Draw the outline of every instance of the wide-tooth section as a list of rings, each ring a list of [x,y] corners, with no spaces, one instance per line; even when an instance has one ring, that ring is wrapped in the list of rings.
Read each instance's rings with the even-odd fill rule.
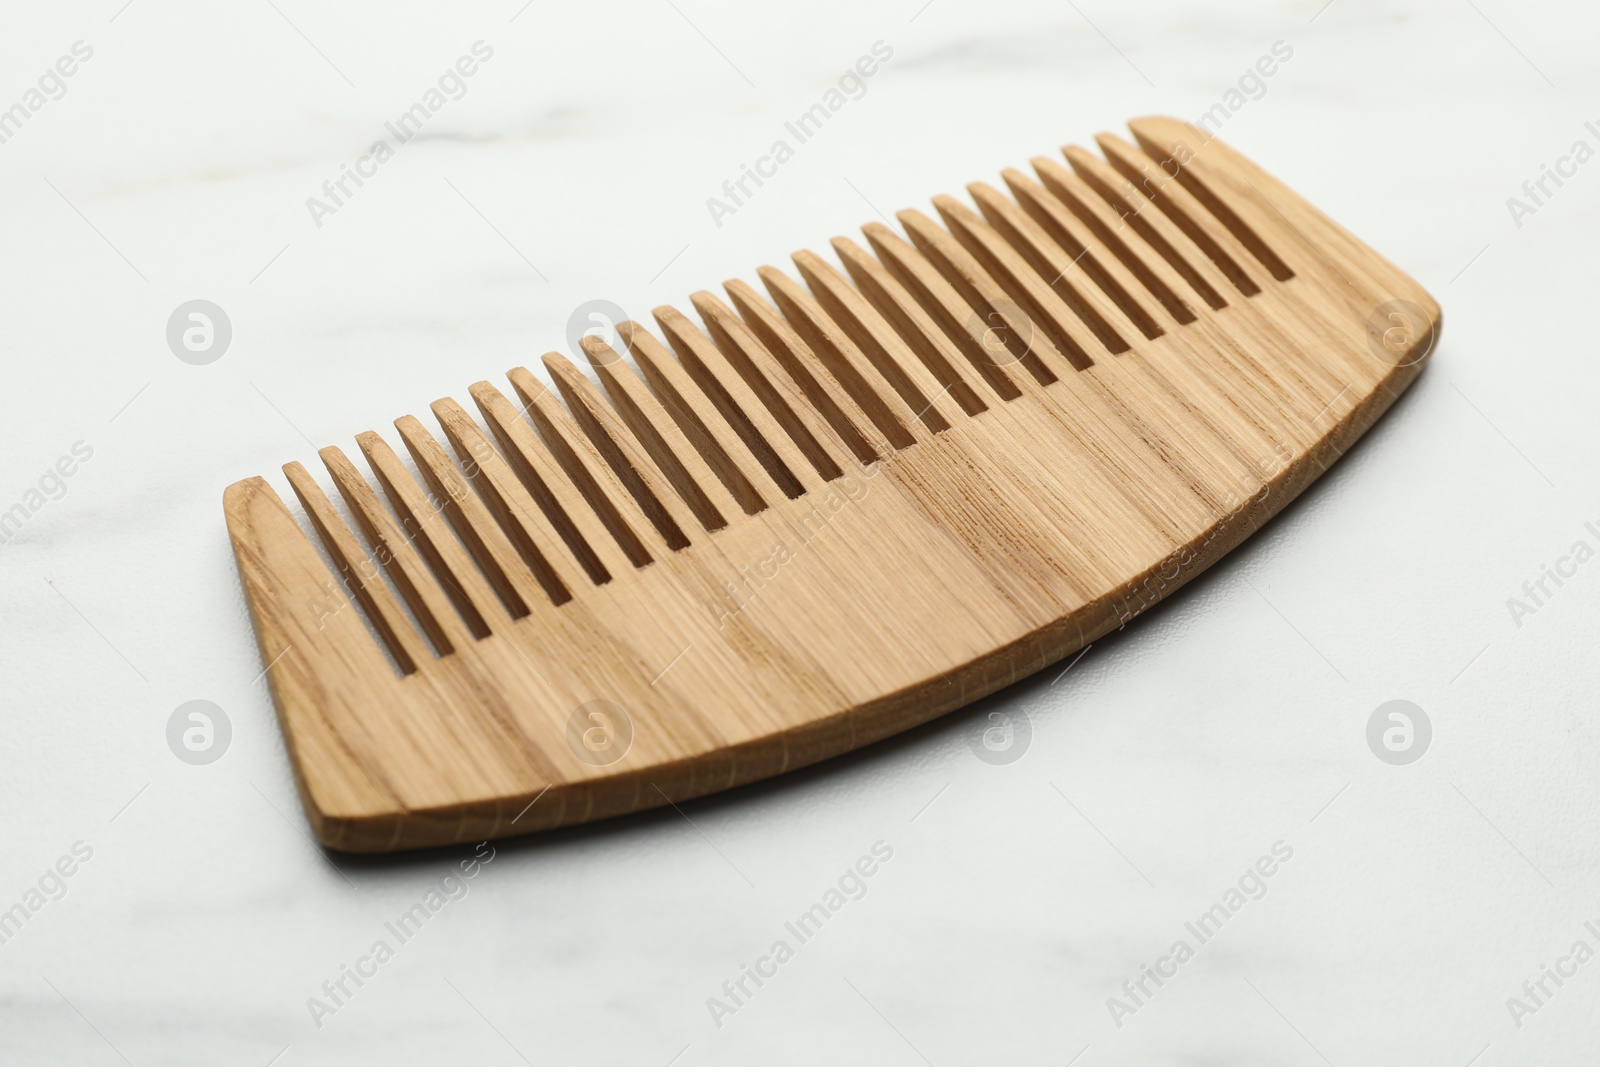
[[[1196,414],[1202,405],[1236,438],[1252,437],[1262,388],[1310,388],[1251,379],[1243,393],[1225,394],[1181,360],[1164,370],[1154,342],[1229,307],[1228,294],[1261,294],[1254,267],[1281,284],[1296,274],[1266,237],[1276,226],[1233,176],[1205,178],[1184,166],[1169,125],[1135,131],[1138,147],[1108,134],[1097,139],[1105,160],[1072,145],[1063,150],[1071,169],[1043,156],[1032,161],[1037,180],[1011,167],[1001,173],[1010,196],[985,181],[966,186],[972,203],[941,195],[931,201],[944,225],[918,209],[898,213],[905,237],[876,222],[862,228],[871,251],[842,236],[831,243],[843,270],[810,250],[794,253],[801,282],[770,266],[757,271],[767,297],[741,279],[724,283],[732,307],[707,290],[690,297],[704,327],[670,306],[653,311],[670,349],[637,322],[616,326],[625,354],[590,336],[580,343],[599,385],[561,354],[542,357],[558,395],[523,367],[507,372],[520,406],[485,381],[469,389],[489,433],[453,399],[431,405],[455,457],[409,415],[394,423],[425,485],[377,433],[357,437],[389,506],[336,447],[321,455],[371,549],[365,549],[309,473],[297,463],[283,468],[315,532],[401,673],[414,674],[434,658],[561,606],[667,556],[691,550],[735,523],[932,439],[996,408],[1018,433],[1031,417],[1009,403],[1052,387],[1055,407],[1074,424],[1149,447],[1134,465],[1151,471],[1180,460],[1150,433],[1140,404],[1169,413],[1178,436],[1219,432]],[[1111,382],[1134,382],[1113,369],[1119,356],[1137,347],[1144,393],[1133,401],[1104,392]],[[1112,366],[1065,389],[1081,372],[1108,360]]]

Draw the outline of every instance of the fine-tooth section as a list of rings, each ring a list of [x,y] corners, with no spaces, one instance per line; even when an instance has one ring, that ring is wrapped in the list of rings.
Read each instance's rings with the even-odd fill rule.
[[[714,353],[762,405],[754,414],[775,420],[774,433],[779,427],[802,453],[823,483],[839,477],[852,460],[843,443],[807,401],[800,387],[781,368],[733,311],[713,293],[699,289],[689,299],[704,323],[711,342],[701,348]]]
[[[963,323],[946,316],[946,322],[937,322],[924,306],[877,258],[848,237],[835,237],[832,246],[859,290],[916,353],[939,380],[944,381],[962,373],[962,368],[973,370],[1001,400],[1015,400],[1023,394],[1005,369],[992,359],[978,340],[973,338]],[[934,285],[948,285],[929,268],[928,273]],[[907,255],[917,258],[917,252],[904,244]]]
[[[1087,297],[1067,281],[1065,268],[1049,274],[1032,269],[1025,254],[1003,234],[951,196],[938,196],[932,201],[951,233],[1003,288],[1026,307],[1035,318],[1053,328],[1052,338],[1060,348],[1083,348],[1092,342],[1078,334],[1085,326],[1106,353],[1119,354],[1130,348],[1093,297]]]
[[[796,329],[802,340],[860,407],[888,436],[894,428],[912,438],[903,447],[948,428],[949,423],[929,401],[914,392],[909,399],[893,387],[799,284],[771,266],[759,268],[758,274],[781,313]]]
[[[867,409],[857,401],[775,307],[746,282],[730,278],[723,286],[748,329],[759,339],[766,353],[793,379],[862,464],[869,464],[916,440],[881,403]]]
[[[404,416],[394,424],[434,498],[441,503],[446,517],[512,618],[524,618],[530,613],[534,604],[542,603],[546,595],[476,493],[472,491],[461,472],[423,424],[413,416]]]
[[[544,442],[514,404],[489,382],[479,381],[468,390],[517,477],[595,584],[605,583],[633,566],[610,533],[562,470]]]
[[[1140,121],[1135,120],[1129,124],[1136,140],[1145,153],[1165,172],[1169,165],[1175,169],[1177,179],[1273,276],[1279,282],[1294,278],[1294,272],[1243,218],[1194,170],[1165,150],[1142,129]]]
[[[1075,258],[1095,240],[1109,252],[1168,312],[1180,325],[1196,321],[1196,316],[1162,277],[1120,237],[1105,205],[1077,176],[1053,161],[1036,156],[1031,162],[1038,172],[1051,174],[1051,186],[1048,190],[1015,168],[1006,168],[1001,175],[1022,208],[1063,248]],[[1082,238],[1073,226],[1074,220],[1086,229],[1088,235]],[[1162,328],[1149,321],[1157,332]]]
[[[1194,263],[1178,251],[1177,243],[1187,244],[1179,231],[1167,232],[1170,222],[1160,211],[1146,211],[1150,204],[1149,200],[1132,192],[1137,199],[1124,198],[1120,186],[1131,185],[1104,161],[1079,146],[1064,146],[1063,152],[1074,172],[1121,220],[1125,220],[1137,235],[1159,254],[1212,309],[1219,310],[1227,306],[1227,301],[1209,275],[1217,269],[1203,254]],[[1039,173],[1047,186],[1060,197],[1064,192],[1051,182],[1051,171],[1041,169]],[[1219,273],[1215,281],[1227,284]]]
[[[1120,336],[1118,328],[1109,321],[1119,315],[1148,340],[1164,332],[1151,315],[1100,261],[1091,249],[1072,232],[1064,218],[1056,235],[1035,220],[1018,204],[987,183],[977,182],[967,188],[987,222],[1027,259],[1036,271],[1087,322],[1090,315],[1102,322],[1095,330],[1103,343],[1110,343],[1103,331]],[[1098,304],[1102,295],[1116,310],[1105,314],[1091,307],[1091,302]]]
[[[688,546],[690,541],[683,529],[695,523],[693,517],[659,479],[657,472],[608,403],[570,361],[558,353],[548,353],[542,358],[575,421],[674,552]]]
[[[579,344],[602,383],[614,409],[707,531],[714,531],[727,526],[728,517],[742,510],[741,506],[649,390],[616,352],[597,336],[585,335]]]
[[[441,514],[450,506],[430,498],[412,477],[403,462],[381,436],[369,430],[357,436],[357,442],[406,531],[474,636],[480,639],[497,630],[503,630],[510,617],[471,562]]]
[[[1219,238],[1224,231],[1199,206],[1187,192],[1150,159],[1133,146],[1115,135],[1103,133],[1096,136],[1096,141],[1108,161],[1137,192],[1150,200],[1182,230],[1224,274],[1237,289],[1248,297],[1260,293],[1260,287],[1233,255],[1228,252]]]
[[[953,236],[920,211],[907,209],[897,215],[913,243],[945,278],[968,298],[971,305],[982,312],[984,320],[999,316],[1014,331],[1014,339],[1021,341],[1026,350],[1037,354],[1057,378],[1089,368],[1094,361],[1075,332],[1062,323],[1054,324],[1037,320],[1034,309],[1018,301],[990,273],[988,269]]]
[[[898,340],[895,332],[872,305],[832,266],[811,251],[799,251],[791,257],[819,303],[880,373],[908,403],[915,397],[940,397],[947,392],[969,417],[985,410],[986,406],[971,385],[949,365],[942,376]]]
[[[675,309],[664,305],[651,311],[683,367],[727,423],[768,471],[787,497],[796,498],[819,484],[801,452],[766,411],[744,382],[728,364],[720,351],[692,322]],[[813,439],[810,444],[813,449],[819,448]]]
[[[388,586],[378,573],[376,564],[361,547],[359,542],[309,473],[300,462],[292,462],[282,467],[292,488],[324,545],[362,609],[403,674],[413,674],[420,663],[434,655],[424,644]]]
[[[507,374],[532,423],[557,464],[584,499],[634,567],[644,567],[655,558],[644,543],[644,536],[659,541],[660,535],[581,434],[568,411],[541,381],[524,367],[509,370]],[[638,523],[630,523],[629,518],[636,518]],[[625,517],[624,510],[635,514]]]
[[[646,329],[630,320],[617,328],[651,390],[684,433],[750,514],[767,508],[769,500],[775,503],[787,498],[788,494],[727,423],[673,355]]]
[[[342,451],[334,445],[318,450],[320,456],[367,539],[438,654],[447,655],[474,639],[427,568],[416,548],[381,503],[369,484]]]
[[[484,504],[540,586],[556,605],[566,603],[585,578],[576,556],[569,556],[565,541],[545,511],[535,501],[504,457],[496,450],[467,412],[454,399],[442,398],[430,407]],[[596,570],[604,573],[597,561]]]

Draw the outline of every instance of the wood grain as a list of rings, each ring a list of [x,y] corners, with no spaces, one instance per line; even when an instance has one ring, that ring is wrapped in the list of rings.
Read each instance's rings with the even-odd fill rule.
[[[516,401],[486,381],[469,388],[482,422],[450,398],[432,404],[444,441],[410,415],[394,424],[421,481],[382,434],[357,438],[376,486],[336,447],[321,454],[357,530],[299,463],[286,466],[305,526],[261,477],[230,485],[223,500],[236,557],[305,808],[320,841],[335,850],[388,851],[529,832],[613,816],[730,788],[849,751],[948,712],[1063,658],[1174,592],[1280,510],[1356,440],[1416,376],[1438,335],[1439,307],[1417,284],[1241,155],[1175,119],[1135,120],[1132,141],[1102,134],[1099,156],[1077,147],[969,191],[899,215],[903,234],[877,222],[832,243],[840,265],[808,250],[794,256],[799,279],[773,267],[690,300],[700,322],[669,306],[618,330],[624,353],[591,338],[582,347],[599,385],[559,353],[543,358],[556,392],[523,368],[508,374]]]

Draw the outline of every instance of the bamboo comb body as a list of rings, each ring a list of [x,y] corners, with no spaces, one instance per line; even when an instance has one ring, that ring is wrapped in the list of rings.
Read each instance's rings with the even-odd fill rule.
[[[1361,435],[1416,376],[1438,333],[1438,306],[1416,283],[1225,144],[1173,119],[1133,121],[1136,144],[1102,135],[1100,157],[1078,148],[970,190],[972,203],[936,197],[937,216],[903,211],[904,238],[880,223],[832,243],[843,270],[810,251],[794,255],[801,281],[764,266],[763,293],[739,280],[690,298],[701,324],[668,306],[653,312],[664,342],[635,322],[616,330],[631,360],[591,336],[582,345],[600,386],[558,354],[543,358],[560,398],[524,368],[509,372],[516,401],[486,381],[469,388],[478,419],[450,398],[431,405],[447,445],[413,416],[394,423],[417,472],[376,432],[357,438],[377,487],[336,447],[320,452],[360,536],[299,463],[284,468],[325,555],[261,477],[230,485],[223,499],[232,542],[302,799],[320,841],[336,850],[386,851],[514,834],[595,820],[727,789],[855,749],[953,710],[1070,654],[1182,586],[1283,507]]]

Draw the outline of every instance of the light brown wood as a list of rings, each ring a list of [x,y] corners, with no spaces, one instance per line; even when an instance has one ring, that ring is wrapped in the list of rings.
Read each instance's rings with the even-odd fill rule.
[[[670,306],[654,312],[664,342],[636,322],[619,328],[625,354],[586,338],[598,385],[560,354],[544,357],[555,392],[522,368],[509,373],[516,401],[485,381],[470,387],[484,425],[450,398],[431,405],[448,446],[409,415],[395,425],[421,479],[380,434],[357,439],[378,488],[336,447],[321,454],[361,537],[303,466],[284,468],[306,515],[304,527],[261,477],[228,487],[225,510],[261,653],[306,809],[320,841],[341,851],[387,851],[528,832],[613,816],[730,788],[852,750],[955,709],[1070,654],[1171,594],[1282,508],[1356,440],[1415,377],[1438,335],[1439,307],[1417,284],[1228,146],[1172,119],[1134,121],[1134,141],[1100,136],[1101,157],[1077,148],[987,184],[900,216],[904,237],[878,222],[833,244],[843,269],[810,251],[795,254],[800,281],[771,266],[717,295],[692,296],[703,327]]]

